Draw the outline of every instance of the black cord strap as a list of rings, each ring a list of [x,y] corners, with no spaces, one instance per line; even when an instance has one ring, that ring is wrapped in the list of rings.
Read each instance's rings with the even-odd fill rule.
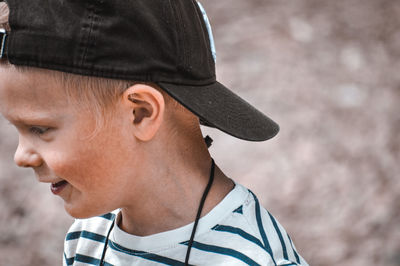
[[[200,219],[201,214],[205,201],[210,190],[214,179],[214,173],[215,163],[213,159],[211,159],[212,161],[209,180],[201,199],[197,214],[192,231],[190,239],[188,243],[188,247],[187,249],[185,261],[185,265],[188,266],[188,265],[190,254],[191,249],[193,244],[194,238],[198,223]]]
[[[107,235],[104,246],[101,258],[99,265],[102,266],[104,265],[104,260],[108,244],[110,234],[114,226],[116,217],[118,216],[116,215],[108,232]]]
[[[207,135],[204,139],[205,142],[207,146],[207,148],[210,148],[212,144],[213,140],[210,136]]]

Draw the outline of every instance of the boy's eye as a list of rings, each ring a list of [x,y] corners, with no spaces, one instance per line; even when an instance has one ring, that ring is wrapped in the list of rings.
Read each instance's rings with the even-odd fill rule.
[[[33,126],[29,128],[29,131],[34,134],[39,135],[41,135],[45,133],[50,129],[46,127],[34,126]]]

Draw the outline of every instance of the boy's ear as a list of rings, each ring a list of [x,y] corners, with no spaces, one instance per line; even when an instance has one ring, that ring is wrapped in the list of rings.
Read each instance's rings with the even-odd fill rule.
[[[127,109],[133,128],[134,135],[139,139],[143,141],[151,140],[157,132],[163,120],[165,107],[165,101],[161,92],[151,85],[141,84],[134,84],[126,90],[123,95],[123,103]]]

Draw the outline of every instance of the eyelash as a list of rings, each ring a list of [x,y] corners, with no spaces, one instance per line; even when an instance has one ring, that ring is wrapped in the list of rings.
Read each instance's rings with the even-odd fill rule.
[[[29,128],[29,131],[33,134],[38,135],[42,135],[46,133],[50,128],[43,127],[33,126]]]

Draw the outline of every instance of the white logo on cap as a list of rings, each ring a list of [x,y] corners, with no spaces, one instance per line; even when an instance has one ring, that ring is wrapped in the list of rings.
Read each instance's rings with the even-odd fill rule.
[[[198,2],[197,3],[203,15],[203,18],[206,25],[209,36],[210,43],[212,55],[214,59],[215,63],[216,61],[216,51],[215,44],[213,36],[212,30],[208,17],[204,8],[201,4],[202,3]]]

